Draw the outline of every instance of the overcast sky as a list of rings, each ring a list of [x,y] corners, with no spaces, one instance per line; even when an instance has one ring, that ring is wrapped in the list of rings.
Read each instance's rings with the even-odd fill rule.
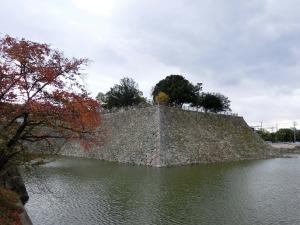
[[[170,74],[181,74],[194,83],[203,82],[204,91],[219,92],[229,97],[232,102],[232,110],[243,116],[249,124],[257,124],[261,121],[267,126],[273,126],[277,123],[288,126],[296,119],[300,125],[300,5],[299,0],[142,0],[1,0],[0,29],[1,35],[7,34],[49,44],[65,52],[66,56],[87,57],[92,61],[87,70],[87,86],[94,96],[100,91],[105,92],[124,76],[132,77],[137,81],[145,96],[149,97],[151,88],[160,80]]]

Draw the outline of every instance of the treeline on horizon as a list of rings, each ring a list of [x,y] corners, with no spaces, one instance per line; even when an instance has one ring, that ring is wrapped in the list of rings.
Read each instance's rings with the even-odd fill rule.
[[[185,104],[189,104],[190,106],[200,108],[207,112],[212,112],[216,113],[221,112],[231,111],[230,106],[230,100],[225,96],[219,93],[211,92],[202,92],[202,83],[193,84],[181,75],[170,75],[159,81],[153,88],[151,93],[152,97],[150,101],[143,97],[143,93],[139,89],[137,82],[131,78],[125,77],[121,79],[119,84],[115,84],[109,91],[105,93],[99,92],[96,98],[104,109],[108,109],[140,105],[151,104],[167,105],[172,106],[181,107]]]
[[[257,133],[263,140],[271,142],[300,142],[300,130],[299,130],[292,128],[282,128],[275,132],[270,132],[264,129],[260,129],[256,131]]]

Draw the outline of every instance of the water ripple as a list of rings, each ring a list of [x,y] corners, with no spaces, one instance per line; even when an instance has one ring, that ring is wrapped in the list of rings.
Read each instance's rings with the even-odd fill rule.
[[[300,158],[279,159],[224,163],[220,164],[158,169],[124,165],[87,159],[61,158],[57,161],[47,164],[40,169],[38,177],[24,170],[24,176],[30,195],[30,199],[26,207],[35,225],[87,225],[104,224],[139,225],[143,224],[180,225],[198,224],[209,225],[251,225],[255,224],[266,225],[300,225]]]

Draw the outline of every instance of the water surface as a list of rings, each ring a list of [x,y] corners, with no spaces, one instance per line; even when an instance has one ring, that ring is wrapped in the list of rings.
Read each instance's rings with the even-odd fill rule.
[[[288,158],[237,162],[158,169],[105,162],[90,159],[70,158],[64,157],[41,167],[35,175],[25,171],[24,178],[30,195],[30,199],[26,206],[34,225],[87,225],[110,224],[126,224],[130,225],[155,224],[166,225],[170,224],[233,225],[300,225],[300,158]]]

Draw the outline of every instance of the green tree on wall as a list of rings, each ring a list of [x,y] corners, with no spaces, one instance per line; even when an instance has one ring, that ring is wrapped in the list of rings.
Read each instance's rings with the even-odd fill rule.
[[[143,97],[143,93],[139,90],[138,85],[132,78],[129,78],[125,77],[120,80],[120,84],[116,84],[112,87],[110,89],[106,94],[101,93],[101,91],[97,96],[96,100],[97,98],[98,102],[102,105],[102,107],[110,109],[116,107],[116,108],[137,105],[147,102],[145,101],[147,100]]]
[[[206,112],[213,112],[215,113],[227,111],[231,111],[230,106],[230,100],[225,96],[219,93],[202,93],[202,94],[198,96],[196,103],[193,104],[193,106],[202,107],[205,111]]]
[[[183,77],[184,76],[178,75],[169,75],[164,79],[158,82],[153,89],[152,93],[153,99],[155,102],[155,97],[161,92],[163,92],[169,96],[169,103],[173,105],[180,106],[181,106],[185,103],[192,103],[196,102],[200,92],[202,89],[202,84],[200,83],[194,85]]]

